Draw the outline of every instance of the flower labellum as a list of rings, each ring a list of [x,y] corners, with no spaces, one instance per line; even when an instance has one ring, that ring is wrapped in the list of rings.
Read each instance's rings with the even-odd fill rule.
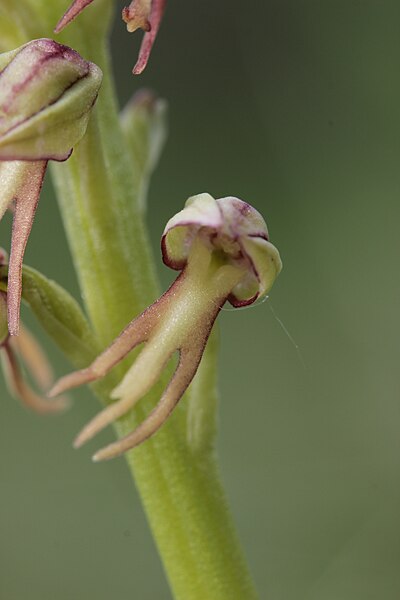
[[[0,54],[0,220],[8,208],[13,208],[14,213],[8,284],[8,324],[10,335],[18,335],[21,288],[21,273],[23,256],[33,221],[48,160],[64,161],[70,156],[73,147],[84,135],[92,106],[96,100],[102,77],[101,70],[94,64],[84,60],[77,52],[50,39],[37,39],[11,52]]]
[[[54,396],[68,389],[103,377],[134,348],[144,342],[143,349],[121,382],[110,395],[117,400],[101,412],[84,428],[75,441],[75,448],[80,446],[109,424],[129,411],[153,386],[175,351],[179,353],[178,365],[172,378],[157,405],[146,419],[130,434],[96,453],[94,457],[95,461],[112,458],[138,445],[157,431],[169,416],[195,375],[216,317],[227,299],[234,307],[249,304],[268,293],[282,266],[278,251],[268,240],[268,231],[262,216],[250,205],[237,198],[229,197],[216,200],[209,194],[205,193],[189,198],[184,208],[167,223],[161,242],[164,263],[174,269],[182,271],[174,283],[158,300],[132,321],[108,348],[87,368],[64,377],[57,382],[49,394]]]

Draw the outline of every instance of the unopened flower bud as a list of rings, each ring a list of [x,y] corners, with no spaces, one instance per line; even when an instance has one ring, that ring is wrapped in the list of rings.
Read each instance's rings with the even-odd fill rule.
[[[144,342],[144,347],[119,385],[113,390],[111,397],[117,400],[102,411],[84,428],[75,441],[75,446],[79,447],[107,425],[127,412],[150,390],[175,352],[179,354],[177,368],[159,402],[150,415],[130,434],[100,451],[94,457],[95,461],[111,458],[139,444],[156,432],[166,420],[184,393],[195,375],[216,317],[227,299],[235,306],[249,304],[268,293],[282,266],[278,251],[268,240],[268,232],[265,222],[259,213],[247,203],[232,197],[216,200],[208,194],[201,194],[188,200],[185,208],[168,222],[162,238],[163,259],[167,265],[182,272],[166,293],[130,323],[120,335],[88,368],[68,375],[56,383],[50,395],[55,395],[72,387],[93,381],[103,376],[135,347]]]
[[[37,39],[15,50],[0,55],[0,162],[0,203],[0,220],[11,203],[15,201],[14,217],[8,281],[8,312],[9,330],[12,335],[18,334],[19,312],[21,292],[21,273],[23,256],[34,217],[48,160],[62,161],[68,158],[74,146],[85,133],[91,109],[96,99],[102,78],[101,70],[95,65],[85,60],[75,51],[50,39]]]

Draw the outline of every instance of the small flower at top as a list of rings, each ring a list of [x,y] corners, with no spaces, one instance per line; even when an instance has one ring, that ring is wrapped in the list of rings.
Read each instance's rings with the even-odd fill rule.
[[[25,326],[21,327],[19,336],[13,338],[9,334],[7,324],[7,293],[0,290],[0,358],[7,385],[11,394],[19,399],[24,406],[40,414],[55,413],[62,411],[68,406],[68,400],[63,397],[50,401],[44,397],[44,393],[54,381],[53,372],[47,358],[38,342]],[[43,396],[34,391],[24,378],[21,370],[20,361],[22,361],[39,389],[43,394]],[[0,266],[7,264],[7,254],[0,247]]]
[[[167,223],[161,242],[164,263],[173,269],[182,271],[174,283],[158,300],[132,321],[108,348],[87,368],[67,375],[57,382],[49,395],[53,396],[68,389],[103,377],[135,347],[145,341],[143,349],[119,385],[112,391],[111,398],[118,400],[104,409],[84,428],[75,441],[75,447],[80,446],[109,424],[129,411],[153,386],[174,353],[179,352],[178,365],[171,380],[154,410],[132,433],[96,453],[94,461],[112,458],[138,445],[157,431],[169,416],[195,375],[216,317],[226,301],[237,307],[248,305],[267,294],[282,266],[278,251],[269,241],[267,227],[261,215],[251,206],[238,198],[230,197],[215,200],[210,194],[204,193],[189,199],[184,208]]]
[[[131,32],[141,29],[145,32],[139,52],[138,59],[133,69],[135,75],[142,73],[146,66],[159,29],[166,5],[166,0],[133,0],[129,5],[122,10],[122,19],[126,22],[128,31]],[[55,33],[59,33],[85,9],[94,0],[74,0],[57,24],[55,28]]]
[[[11,335],[18,335],[21,289],[21,275],[23,256],[33,221],[47,165],[48,160],[65,161],[70,155],[73,147],[84,135],[92,106],[96,100],[102,77],[101,70],[95,65],[83,59],[77,52],[50,39],[37,39],[11,52],[0,54],[0,220],[8,208],[14,212],[8,283],[8,326]]]

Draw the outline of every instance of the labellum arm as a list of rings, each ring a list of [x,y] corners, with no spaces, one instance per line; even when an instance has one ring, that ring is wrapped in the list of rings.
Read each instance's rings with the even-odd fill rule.
[[[59,379],[50,391],[49,396],[55,396],[68,389],[74,388],[84,384],[90,383],[104,376],[132,350],[139,344],[148,340],[152,325],[157,321],[165,296],[165,295],[148,308],[138,317],[131,322],[112,343],[109,347],[96,358],[91,365],[84,369],[69,374]]]
[[[54,30],[55,33],[59,33],[73,20],[89,5],[94,1],[92,0],[74,0],[74,1],[67,10],[57,24]]]
[[[135,76],[142,73],[146,67],[159,29],[166,5],[166,0],[152,0],[150,13],[148,19],[150,27],[146,32],[143,38],[139,53],[138,59],[132,71]]]

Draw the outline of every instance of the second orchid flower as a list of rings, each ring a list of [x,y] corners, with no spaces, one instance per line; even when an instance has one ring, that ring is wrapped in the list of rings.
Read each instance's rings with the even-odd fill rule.
[[[54,396],[66,390],[102,377],[138,345],[145,342],[143,349],[124,378],[110,395],[116,401],[101,412],[84,428],[75,441],[75,447],[80,446],[109,424],[129,411],[154,385],[173,354],[178,351],[179,359],[175,373],[154,410],[132,433],[96,453],[94,461],[112,458],[138,445],[155,433],[168,417],[184,393],[195,375],[216,317],[227,300],[235,307],[247,305],[268,293],[282,266],[278,251],[269,241],[267,228],[262,216],[252,207],[238,198],[230,197],[215,200],[210,194],[204,193],[188,199],[184,209],[167,223],[161,242],[164,263],[174,269],[182,271],[170,288],[158,300],[132,321],[118,337],[89,367],[66,376],[57,382],[49,395]]]
[[[50,39],[39,39],[28,43],[20,48],[0,55],[0,220],[8,208],[14,212],[8,283],[8,322],[10,335],[17,335],[19,327],[19,312],[21,293],[21,277],[23,256],[33,222],[48,160],[64,161],[70,156],[73,147],[85,133],[91,109],[96,99],[102,78],[101,70],[95,65],[83,59],[77,52]]]

